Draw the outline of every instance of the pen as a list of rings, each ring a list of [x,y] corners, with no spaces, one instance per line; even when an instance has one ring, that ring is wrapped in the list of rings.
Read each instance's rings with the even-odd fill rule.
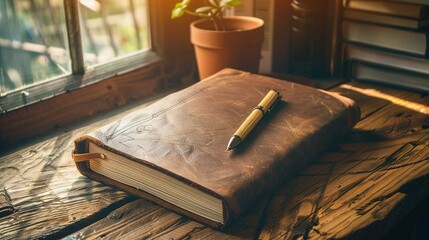
[[[250,114],[236,131],[229,141],[227,148],[228,151],[238,146],[246,137],[250,132],[256,125],[264,115],[268,113],[273,109],[277,102],[281,100],[282,96],[280,94],[277,90],[270,90],[268,93],[261,101],[252,111]]]

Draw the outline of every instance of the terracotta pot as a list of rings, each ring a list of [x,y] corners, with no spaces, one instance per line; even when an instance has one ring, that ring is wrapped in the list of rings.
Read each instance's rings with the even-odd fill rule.
[[[213,22],[208,19],[197,20],[191,24],[191,41],[194,45],[200,78],[203,79],[215,73],[224,68],[233,68],[254,73],[258,72],[261,53],[261,49],[264,38],[264,32],[263,28],[264,24],[263,20],[253,17],[236,16],[232,17],[223,17],[227,31],[218,31],[214,30]]]

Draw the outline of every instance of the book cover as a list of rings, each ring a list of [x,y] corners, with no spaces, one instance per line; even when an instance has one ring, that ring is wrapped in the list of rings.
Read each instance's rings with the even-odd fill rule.
[[[396,68],[399,70],[403,70],[416,73],[425,74],[429,75],[429,59],[409,56],[395,53],[378,49],[361,46],[356,45],[348,43],[344,47],[345,58],[349,60],[355,60],[362,61],[370,63],[377,64],[387,67]]]
[[[390,26],[402,28],[408,28],[413,30],[417,30],[429,27],[429,18],[423,19],[417,19],[401,17],[393,16],[386,15],[367,11],[363,11],[350,9],[345,9],[343,14],[345,19],[364,22]]]
[[[428,0],[376,0],[374,1],[384,2],[388,2],[405,3],[417,4],[421,5],[428,6],[429,4]],[[343,0],[346,1],[372,1],[370,0]]]
[[[425,93],[429,93],[429,75],[421,74],[389,67],[381,65],[368,63],[363,61],[351,61],[350,66],[350,78],[354,80],[381,84],[403,88],[411,90]]]
[[[215,75],[181,91],[172,94],[143,109],[132,113],[95,131],[76,139],[73,157],[80,172],[88,177],[157,203],[162,206],[211,226],[220,228],[226,226],[254,205],[257,200],[273,191],[341,136],[351,129],[360,117],[359,108],[354,101],[336,94],[290,82],[230,69],[225,69]],[[283,98],[269,115],[263,117],[241,145],[231,151],[225,151],[231,136],[253,109],[270,89],[278,90]]]
[[[429,2],[426,0],[382,0],[385,1],[398,2],[403,3],[418,4],[425,5],[429,5]]]
[[[343,21],[343,39],[346,41],[378,47],[422,57],[427,57],[429,52],[428,49],[428,32],[413,31],[373,24],[369,24],[361,22],[349,21]]]
[[[344,0],[344,5],[346,8],[360,10],[368,11],[395,16],[405,17],[418,19],[427,18],[429,17],[429,6],[424,5],[420,4],[409,3],[414,0],[388,1],[380,1],[358,0]],[[423,2],[427,0],[421,0]],[[425,4],[429,4],[426,1]]]

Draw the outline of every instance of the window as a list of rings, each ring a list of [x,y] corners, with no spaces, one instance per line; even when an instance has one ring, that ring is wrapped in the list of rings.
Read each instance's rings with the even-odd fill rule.
[[[39,1],[21,1],[5,0],[7,1],[0,1],[0,71],[0,93],[4,95],[15,90],[58,76],[71,74],[70,63],[70,58],[68,48],[64,12],[62,3],[57,1],[48,1],[43,4]]]
[[[147,0],[130,0],[124,1],[102,0],[3,0],[0,3],[0,112],[4,112],[66,92],[104,79],[139,67],[157,59],[156,55],[150,51],[150,33]]]
[[[115,58],[141,50],[147,50],[149,47],[149,38],[147,8],[145,0],[131,0],[125,1],[109,0],[105,0],[98,2],[94,0],[80,0],[81,24],[81,30],[83,38],[84,56],[85,63],[89,66],[108,62]]]

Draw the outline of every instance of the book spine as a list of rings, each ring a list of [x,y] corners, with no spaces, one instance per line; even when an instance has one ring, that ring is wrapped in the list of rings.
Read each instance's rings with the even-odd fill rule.
[[[406,70],[412,72],[423,74],[429,74],[429,59],[408,56],[408,55],[393,53],[389,51],[385,51],[368,47],[361,46],[351,43],[344,43],[344,49],[345,47],[344,55],[346,59],[351,60],[360,60],[365,61],[371,63],[382,63],[383,66],[393,67],[399,69]]]
[[[326,50],[326,55],[325,60],[328,64],[327,67],[328,71],[331,76],[342,76],[343,74],[342,70],[343,70],[342,54],[343,56],[341,40],[342,32],[342,26],[341,24],[343,16],[342,14],[343,10],[342,0],[328,0],[327,19],[327,25]]]
[[[325,58],[326,18],[327,5],[326,1],[318,0],[293,0],[291,4],[292,10],[290,45],[290,72],[296,74],[313,77],[326,75]]]
[[[416,4],[429,5],[429,2],[426,0],[385,0],[387,1],[398,2],[407,3]]]
[[[416,91],[425,93],[429,93],[429,80],[428,82],[429,75],[424,74],[420,74],[413,72],[402,70],[395,68],[389,67],[358,60],[351,60],[349,64],[349,78],[358,81],[362,81],[375,83],[384,84],[391,86],[404,88]]]
[[[426,50],[424,56],[425,58],[429,58],[429,32],[425,32],[426,42]]]
[[[399,54],[423,58],[427,57],[426,53],[428,50],[428,40],[427,36],[428,32],[417,31],[413,30],[393,27],[389,27],[376,24],[367,23],[356,20],[345,20],[343,23],[343,41],[368,47]],[[425,36],[425,42],[421,42],[421,36]]]

